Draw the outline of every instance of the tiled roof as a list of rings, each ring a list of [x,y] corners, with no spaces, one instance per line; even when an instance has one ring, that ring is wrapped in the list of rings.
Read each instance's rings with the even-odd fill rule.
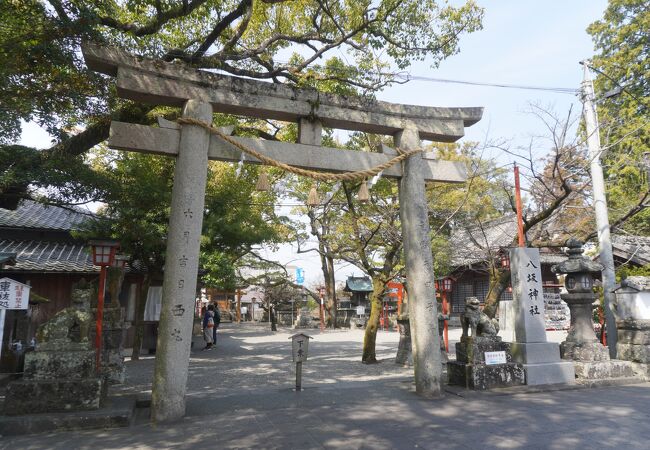
[[[27,241],[0,240],[0,253],[17,253],[16,264],[4,269],[8,271],[59,272],[68,273],[72,272],[91,273],[99,271],[99,267],[92,264],[91,256],[86,246],[75,243],[50,242],[33,240]]]
[[[372,292],[373,290],[371,279],[368,277],[348,277],[346,281],[346,286],[344,290],[351,292]]]
[[[501,248],[510,246],[517,231],[516,218],[512,215],[507,215],[497,219],[486,223],[481,227],[476,227],[468,229],[462,228],[458,228],[452,233],[451,240],[452,256],[451,260],[453,266],[464,266],[481,262],[487,260],[490,253],[494,254]]]
[[[16,253],[8,253],[0,252],[0,266],[3,264],[7,265],[11,265],[15,264],[16,260]]]
[[[69,230],[78,229],[80,224],[88,220],[90,216],[82,212],[54,206],[48,206],[29,200],[23,200],[16,210],[11,210],[0,208],[0,227],[63,230]]]
[[[468,229],[457,229],[452,233],[451,240],[452,255],[451,262],[454,267],[466,266],[483,262],[487,260],[491,254],[495,257],[500,249],[511,247],[517,233],[516,216],[509,214],[497,219],[487,222],[482,225]],[[568,257],[563,254],[540,251],[540,261],[545,264],[559,264]]]
[[[625,235],[613,235],[611,237],[614,256],[631,262],[638,265],[643,265],[650,264],[650,237]]]

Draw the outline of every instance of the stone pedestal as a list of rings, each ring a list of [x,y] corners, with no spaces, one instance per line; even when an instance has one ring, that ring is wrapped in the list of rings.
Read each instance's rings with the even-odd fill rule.
[[[468,337],[462,336],[460,342],[456,344],[456,361],[448,362],[447,367],[449,384],[463,386],[469,389],[484,390],[492,388],[525,385],[525,372],[521,365],[513,362],[508,343],[503,342],[499,336],[486,336]],[[485,352],[497,352],[504,351],[506,355],[506,363],[502,364],[486,365]]]
[[[646,364],[650,364],[650,320],[643,320],[627,319],[617,321],[618,336],[617,349],[617,354],[620,359]]]
[[[410,324],[408,316],[402,315],[397,321],[400,337],[395,363],[407,367],[413,367],[413,358]],[[448,361],[448,356],[444,344],[444,340],[442,336],[443,328],[443,320],[440,313],[439,316],[439,326],[441,361],[444,368]]]
[[[5,412],[9,415],[52,412],[60,412],[80,410],[92,410],[100,408],[106,393],[104,380],[95,374],[95,351],[90,348],[89,344],[75,346],[71,349],[48,349],[47,344],[42,344],[37,351],[27,353],[25,359],[25,369],[23,379],[9,383],[7,387],[5,403]]]
[[[34,352],[30,352],[25,355],[25,367],[22,380],[9,383],[6,390],[5,413],[9,415],[92,410],[100,408],[106,395],[104,379],[96,374],[95,361],[95,352],[92,348],[88,339],[89,331],[93,318],[89,311],[89,300],[92,290],[83,288],[73,290],[73,306],[60,311],[49,321],[39,327],[37,337],[39,344]]]
[[[412,350],[412,346],[410,332],[410,325],[408,317],[401,316],[397,320],[400,337],[395,363],[404,366],[410,367],[413,365]]]
[[[618,341],[616,346],[618,358],[632,363],[635,367],[638,377],[650,381],[650,277],[633,276],[621,281],[620,285],[615,288],[616,300],[615,309]]]
[[[526,372],[526,384],[531,385],[554,384],[571,384],[575,383],[575,374],[573,362],[567,361],[562,361],[560,358],[559,344],[546,342],[526,343],[516,342],[511,344],[511,349],[513,361],[521,364]]]
[[[112,306],[104,310],[103,337],[102,373],[106,378],[107,382],[113,384],[124,383],[126,374],[124,362],[124,350],[123,345],[127,329],[124,319],[123,309],[117,305],[116,307]]]

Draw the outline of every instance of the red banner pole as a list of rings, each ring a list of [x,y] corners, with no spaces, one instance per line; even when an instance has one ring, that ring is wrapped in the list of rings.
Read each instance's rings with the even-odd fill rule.
[[[520,188],[519,169],[515,162],[514,166],[515,188],[515,194],[517,215],[518,237],[518,243],[519,247],[525,247],[525,243],[523,227],[522,210],[521,193]]]
[[[447,293],[443,289],[442,294],[442,309],[443,315],[448,316],[449,312],[449,306],[447,300]],[[444,327],[443,331],[444,335],[444,340],[446,351],[449,352],[449,348],[448,327],[448,321],[446,318],[444,321]]]

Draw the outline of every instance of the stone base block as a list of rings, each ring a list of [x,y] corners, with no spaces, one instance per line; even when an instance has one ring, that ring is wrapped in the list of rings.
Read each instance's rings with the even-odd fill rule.
[[[513,362],[524,364],[535,364],[555,362],[560,361],[560,353],[558,344],[554,343],[523,343],[513,342],[510,346]]]
[[[455,361],[447,363],[448,377],[449,384],[463,386],[468,389],[483,390],[494,388],[517,386],[525,384],[525,372],[521,365],[512,363],[493,365],[475,364],[468,364]]]
[[[574,364],[575,374],[576,378],[581,379],[597,380],[602,379],[627,378],[634,378],[636,375],[634,364],[628,361],[614,360],[602,361],[589,362],[575,361]]]
[[[638,379],[650,382],[650,364],[636,363],[630,363],[634,366],[635,375]]]
[[[575,374],[573,362],[566,361],[562,362],[558,361],[559,362],[527,364],[523,364],[523,367],[526,372],[526,385],[532,385],[557,384],[575,384]]]
[[[637,362],[646,364],[650,363],[650,345],[644,345],[630,344],[622,343],[618,342],[616,347],[617,349],[617,356],[619,359]]]
[[[5,411],[6,415],[13,415],[54,412],[93,410],[98,409],[101,405],[106,393],[102,380],[98,378],[93,379],[56,381],[40,381],[22,380],[9,383],[6,390]]]
[[[110,384],[120,384],[125,382],[126,376],[126,369],[124,363],[124,357],[121,351],[110,350],[104,353],[104,361],[102,367],[102,373]]]
[[[618,343],[628,344],[643,345],[650,345],[650,330],[624,329],[618,329]]]
[[[29,352],[25,354],[25,360],[24,377],[27,379],[44,380],[59,379],[66,380],[94,378],[95,374],[95,350],[87,349],[89,350],[69,351],[41,351]]]
[[[91,429],[105,429],[119,427],[127,427],[131,425],[135,416],[135,398],[128,396],[121,396],[108,399],[101,409],[90,411],[47,413],[8,416],[0,414],[0,436],[11,436],[40,433],[45,433]],[[42,448],[47,447],[47,442],[45,438]]]
[[[562,359],[587,362],[598,361],[610,361],[609,349],[598,342],[577,343],[565,341],[560,344],[560,354]]]
[[[456,344],[456,360],[461,363],[477,365],[485,365],[485,352],[505,351],[509,363],[510,359],[509,344],[502,342],[501,338],[497,336],[479,336],[475,337],[461,337],[461,341]]]

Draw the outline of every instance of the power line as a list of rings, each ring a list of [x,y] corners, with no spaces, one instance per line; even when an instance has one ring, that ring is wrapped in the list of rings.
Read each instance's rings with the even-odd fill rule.
[[[397,78],[407,81],[422,81],[459,84],[468,85],[492,87],[503,88],[529,90],[548,91],[552,92],[576,95],[580,90],[573,88],[551,87],[543,86],[523,85],[503,83],[495,83],[448,79],[406,74],[392,74]]]

